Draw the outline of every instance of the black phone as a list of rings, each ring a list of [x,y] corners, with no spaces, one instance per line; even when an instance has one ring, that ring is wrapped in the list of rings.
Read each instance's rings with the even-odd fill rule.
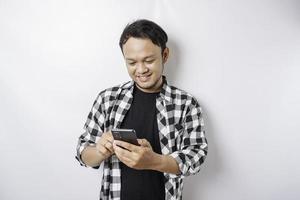
[[[136,133],[134,129],[112,129],[111,131],[114,139],[117,140],[119,140],[127,142],[135,145],[140,146],[137,140],[137,138]]]

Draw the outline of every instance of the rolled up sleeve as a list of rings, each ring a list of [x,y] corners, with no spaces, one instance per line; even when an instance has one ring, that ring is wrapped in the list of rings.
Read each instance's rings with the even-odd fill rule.
[[[202,109],[198,103],[194,100],[190,106],[189,105],[188,111],[184,119],[183,134],[180,146],[180,150],[174,152],[169,155],[174,158],[178,164],[181,173],[177,175],[173,174],[169,174],[171,178],[184,177],[198,173],[200,170],[201,166],[206,158],[208,149],[207,140],[205,136],[204,123]]]
[[[84,128],[84,133],[79,136],[76,150],[76,154],[75,158],[79,161],[80,165],[87,167],[88,167],[83,161],[81,157],[82,152],[87,146],[91,145],[95,145],[95,144],[97,140],[102,134],[104,130],[105,113],[103,112],[102,103],[101,92],[97,97],[93,104],[92,108],[89,113],[85,124],[83,128]]]

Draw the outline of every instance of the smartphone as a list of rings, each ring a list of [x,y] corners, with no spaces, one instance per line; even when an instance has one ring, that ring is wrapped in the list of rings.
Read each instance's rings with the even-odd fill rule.
[[[137,138],[136,133],[134,129],[112,129],[111,131],[114,139],[117,140],[119,140],[127,142],[135,145],[140,146],[137,140]]]

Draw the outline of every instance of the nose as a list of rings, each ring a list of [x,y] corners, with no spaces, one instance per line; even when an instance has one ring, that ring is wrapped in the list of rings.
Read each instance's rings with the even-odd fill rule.
[[[140,64],[137,64],[137,69],[136,70],[138,74],[143,74],[147,72],[148,72],[148,68],[142,63],[138,63]]]

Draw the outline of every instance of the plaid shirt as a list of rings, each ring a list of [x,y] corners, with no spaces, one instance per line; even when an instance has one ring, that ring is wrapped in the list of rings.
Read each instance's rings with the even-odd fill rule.
[[[203,129],[203,120],[201,107],[192,96],[181,90],[169,85],[164,76],[164,82],[160,94],[156,99],[157,119],[161,149],[162,154],[171,156],[177,161],[180,171],[179,175],[164,173],[165,181],[165,199],[170,200],[182,199],[183,179],[185,177],[199,172],[201,164],[203,163],[207,154],[207,142],[205,137],[205,133]],[[133,100],[133,90],[134,82],[131,81],[124,84],[104,90],[97,97],[89,114],[86,122],[84,126],[85,132],[79,138],[77,149],[77,154],[76,158],[82,166],[87,166],[81,159],[81,153],[86,146],[95,144],[103,132],[106,132],[114,128],[119,128]],[[118,158],[113,155],[104,161],[103,176],[100,195],[100,199],[105,200],[119,200],[121,188],[121,172]]]

